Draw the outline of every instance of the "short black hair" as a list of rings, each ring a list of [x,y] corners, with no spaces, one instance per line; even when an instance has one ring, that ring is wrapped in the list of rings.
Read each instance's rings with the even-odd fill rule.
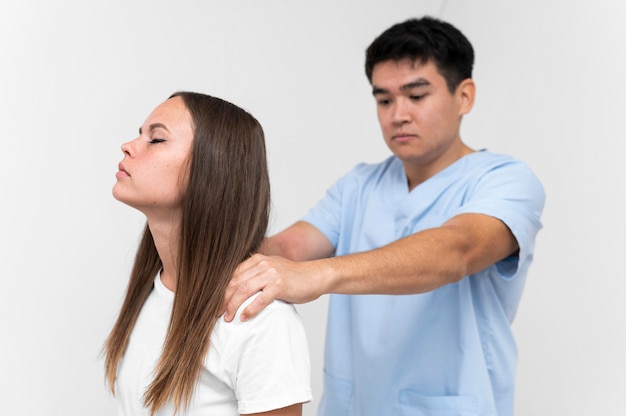
[[[389,60],[397,61],[407,59],[424,64],[430,60],[434,62],[439,72],[446,81],[449,90],[452,94],[464,79],[471,78],[474,61],[474,50],[468,39],[454,26],[441,20],[427,16],[420,18],[413,18],[394,25],[387,29],[374,40],[366,50],[365,72],[371,84],[373,68],[376,64]]]

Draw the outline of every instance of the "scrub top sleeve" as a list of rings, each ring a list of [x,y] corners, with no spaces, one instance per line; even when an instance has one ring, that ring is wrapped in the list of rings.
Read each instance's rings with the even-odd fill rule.
[[[338,243],[340,231],[344,189],[348,180],[346,176],[341,178],[326,191],[325,195],[301,220],[307,222],[319,229],[336,249]]]
[[[537,233],[543,227],[540,219],[545,203],[545,192],[541,183],[529,168],[522,162],[516,161],[486,172],[479,180],[467,201],[459,209],[455,211],[454,215],[465,213],[480,213],[500,219],[509,228],[516,239],[520,248],[518,256],[505,259],[497,265],[505,277],[513,278],[520,268],[519,262],[525,264],[531,261]]]

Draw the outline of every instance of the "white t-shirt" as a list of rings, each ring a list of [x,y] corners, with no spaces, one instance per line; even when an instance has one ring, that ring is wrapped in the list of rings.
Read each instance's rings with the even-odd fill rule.
[[[200,379],[188,410],[179,414],[191,416],[217,415],[224,416],[268,411],[311,400],[309,351],[303,325],[293,305],[275,300],[253,319],[247,322],[240,322],[239,314],[254,296],[240,308],[234,320],[229,324],[221,318],[217,321],[210,339],[211,343]],[[163,285],[158,275],[153,290],[143,307],[132,333],[126,353],[120,364],[116,384],[116,391],[120,416],[149,416],[149,411],[143,404],[143,395],[153,379],[155,366],[161,354],[170,318],[174,298],[174,294]],[[160,416],[173,415],[173,407],[170,403],[156,413]]]

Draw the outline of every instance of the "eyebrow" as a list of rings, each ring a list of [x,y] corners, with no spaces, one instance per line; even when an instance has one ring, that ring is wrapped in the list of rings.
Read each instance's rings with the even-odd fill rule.
[[[154,123],[150,125],[149,126],[149,131],[153,131],[158,128],[161,128],[169,132],[170,132],[166,125],[162,123]],[[139,127],[139,133],[142,134],[142,127]]]
[[[411,90],[417,88],[422,88],[430,86],[431,84],[429,81],[423,78],[419,78],[419,79],[403,85],[400,87],[400,91],[404,91]],[[372,91],[372,95],[387,94],[391,92],[387,89],[383,88],[374,86]]]

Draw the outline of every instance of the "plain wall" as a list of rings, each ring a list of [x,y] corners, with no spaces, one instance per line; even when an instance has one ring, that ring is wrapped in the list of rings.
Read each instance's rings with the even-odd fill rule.
[[[431,14],[454,23],[471,39],[476,51],[475,79],[478,95],[474,109],[464,120],[462,136],[470,146],[513,155],[528,162],[545,185],[548,197],[535,257],[514,327],[519,349],[516,415],[590,415],[626,414],[626,341],[624,179],[626,68],[626,3],[618,1],[399,1],[282,1],[278,0],[89,2],[32,0],[0,3],[0,316],[0,415],[112,415],[116,404],[105,388],[100,350],[119,309],[144,217],[111,198],[121,143],[133,137],[149,112],[175,90],[195,90],[228,99],[251,111],[263,124],[267,137],[273,192],[272,233],[302,217],[333,181],[360,161],[378,162],[390,154],[382,142],[369,87],[363,72],[364,49],[379,32],[407,17]],[[327,297],[298,307],[306,326],[312,353],[314,401],[305,406],[305,415],[312,415],[322,392],[322,360]]]

